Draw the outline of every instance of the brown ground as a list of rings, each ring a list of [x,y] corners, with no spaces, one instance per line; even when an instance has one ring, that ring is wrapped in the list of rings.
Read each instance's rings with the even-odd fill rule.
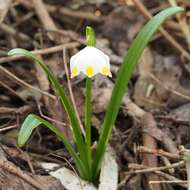
[[[0,0],[0,7],[5,2],[5,8],[0,13],[0,61],[0,168],[0,190],[16,190],[42,188],[44,183],[51,189],[63,189],[60,183],[52,177],[39,166],[38,161],[46,161],[67,165],[64,159],[71,160],[63,145],[51,132],[44,128],[39,128],[25,147],[21,150],[16,147],[17,136],[20,125],[27,114],[32,112],[50,118],[52,122],[64,132],[72,142],[72,139],[65,114],[57,100],[51,99],[54,93],[46,76],[38,66],[25,59],[13,59],[6,56],[8,50],[19,47],[35,51],[53,71],[59,80],[69,92],[68,83],[72,84],[72,91],[81,121],[84,122],[84,77],[80,76],[76,79],[69,80],[68,67],[69,57],[84,46],[84,30],[86,25],[94,26],[97,36],[97,46],[111,56],[113,79],[96,76],[93,80],[93,95],[92,100],[93,104],[93,140],[97,140],[97,132],[100,128],[117,71],[132,40],[143,25],[150,16],[169,6],[172,1],[162,0],[143,1],[137,0],[72,0],[68,1],[64,0],[16,0],[12,1]],[[130,82],[128,91],[123,100],[111,141],[111,145],[115,148],[119,167],[119,182],[118,189],[127,190],[151,189],[158,190],[181,190],[186,188],[186,182],[180,180],[187,180],[185,164],[180,155],[190,149],[190,56],[189,52],[190,42],[190,2],[186,0],[176,0],[178,4],[184,7],[186,11],[181,15],[168,19],[164,25],[162,31],[156,34],[147,48]],[[151,180],[158,183],[150,184]],[[40,88],[43,93],[36,90]]]

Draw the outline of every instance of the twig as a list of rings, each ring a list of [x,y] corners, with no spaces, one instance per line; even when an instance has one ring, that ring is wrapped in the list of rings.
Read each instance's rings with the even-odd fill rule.
[[[166,170],[173,168],[178,168],[184,166],[185,166],[185,161],[182,161],[175,163],[168,166],[154,167],[148,168],[145,166],[139,166],[141,167],[145,167],[145,169],[138,170],[125,172],[125,175],[137,174],[146,173],[157,171]],[[130,169],[130,164],[129,167]]]
[[[185,180],[170,180],[172,181],[167,180],[164,180],[160,181],[149,181],[149,184],[155,184],[157,183],[162,184],[160,183],[165,184],[185,184],[188,182]]]
[[[157,128],[157,124],[152,114],[148,113],[145,112],[141,119],[141,125],[144,131],[155,130],[156,132]],[[142,135],[143,141],[143,145],[152,149],[157,149],[157,144],[156,139],[149,134],[145,132]],[[148,165],[146,166],[151,166],[156,167],[157,165],[158,160],[156,156],[155,155],[151,155],[145,154],[143,156],[143,164]],[[148,174],[147,176],[147,180],[150,181],[155,181],[159,180],[158,176],[154,174]],[[154,184],[153,190],[161,190],[161,186],[158,184]],[[150,185],[149,188],[150,189],[151,189]]]
[[[6,130],[14,129],[18,127],[17,125],[14,125],[6,127],[0,129],[0,133],[3,132],[8,131]]]
[[[36,50],[32,51],[32,53],[39,54],[41,55],[53,53],[63,51],[64,48],[69,49],[71,49],[76,48],[80,46],[80,43],[76,42],[71,42],[63,44],[48,48],[45,48],[40,50]]]
[[[65,71],[66,73],[67,81],[69,92],[71,99],[71,100],[73,104],[76,115],[79,122],[80,128],[82,133],[85,134],[85,131],[83,126],[79,115],[78,112],[76,105],[75,99],[73,93],[71,83],[68,69],[67,64],[66,55],[67,57],[66,50],[64,47],[63,52],[63,59]]]
[[[125,96],[124,99],[124,104],[129,114],[133,115],[131,116],[136,116],[137,118],[141,120],[141,124],[142,128],[147,130],[152,129],[152,127],[156,129],[154,129],[156,132],[157,128],[156,130],[157,127],[154,119],[153,116],[146,112],[135,104],[135,103],[130,100],[128,96]],[[169,137],[165,134],[162,133],[162,131],[160,131],[162,138],[162,142],[167,149],[168,150],[171,152],[176,154],[178,151],[176,147],[170,137]],[[148,134],[144,133],[144,137],[143,142],[144,146],[145,146],[151,149],[157,149],[156,142],[156,141],[153,137]],[[151,159],[150,160],[150,155],[148,155],[146,156],[147,160],[147,166],[157,166],[155,155],[151,158],[155,159],[153,163]],[[147,180],[150,181],[157,181],[160,179],[153,179],[150,175]],[[155,186],[154,189],[159,189],[160,187]],[[143,116],[147,121],[142,121]],[[145,117],[149,117],[149,119],[147,118]],[[147,129],[147,125],[149,126]],[[150,136],[151,138],[151,139],[149,138]],[[144,155],[143,156],[145,159]],[[151,120],[150,118],[151,116]]]
[[[164,151],[165,150],[159,149],[151,149],[143,146],[139,146],[137,149],[138,153],[139,152],[145,153],[158,155],[160,156],[164,156],[170,159],[175,160],[179,160],[180,158],[180,156],[179,155]]]
[[[84,37],[81,36],[76,32],[68,30],[59,29],[60,30],[49,30],[46,32],[51,32],[56,33],[63,36],[63,37],[67,36],[72,40],[78,42],[82,45],[86,45],[86,41]],[[107,51],[106,53],[109,55],[111,62],[112,62],[116,64],[121,64],[122,60],[122,58],[121,57],[117,55],[112,52]],[[101,46],[99,42],[100,39],[97,38],[97,47],[101,48]],[[116,65],[114,71],[116,73],[118,69],[118,68]],[[114,66],[114,64],[112,67],[112,71]]]
[[[45,8],[44,10],[44,4],[42,0],[32,0],[35,10],[38,16],[39,19],[40,17],[41,21],[41,22],[44,26],[44,28],[49,29],[51,28],[52,29],[56,30],[57,28],[55,24],[54,23],[54,22],[47,12]]]
[[[125,108],[127,111],[127,113],[131,115],[137,119],[141,119],[146,112],[141,108],[138,106],[133,102],[132,102],[128,96],[125,96],[124,98],[124,102]],[[166,149],[167,150],[172,153],[174,154],[178,154],[178,149],[177,149],[175,144],[171,138],[166,134],[161,131],[159,132],[162,133],[162,142],[164,145]],[[147,145],[146,147],[148,147]]]
[[[190,32],[188,24],[187,26],[186,18],[182,16],[182,15],[178,13],[177,15],[176,13],[176,17],[178,21],[180,28],[182,31],[184,35],[186,40],[189,47],[190,49]],[[173,6],[177,6],[177,4],[176,0],[168,0],[171,5]]]
[[[152,79],[156,82],[162,87],[167,90],[178,96],[188,100],[190,100],[190,96],[183,94],[177,91],[170,88],[164,84],[163,83],[163,82],[159,80],[156,76],[151,73],[148,73]]]
[[[45,7],[44,8],[44,4],[42,0],[32,0],[34,7],[36,14],[37,12],[38,17],[41,21],[42,25],[43,23],[44,28],[49,29],[51,29],[56,30],[57,28],[53,20],[50,16]],[[50,37],[53,41],[54,37],[52,34],[48,34],[49,38]]]
[[[143,130],[147,131],[151,129],[156,131],[157,130],[157,126],[153,116],[149,113],[145,111],[139,107],[134,103],[127,97],[125,95],[124,102],[125,106],[129,113],[132,113],[133,117],[135,115],[136,117],[140,119],[141,122],[140,122],[143,129]],[[144,134],[143,132],[143,145],[151,149],[157,149],[157,144],[155,138],[154,138],[149,134],[145,132]],[[143,155],[143,163],[148,166],[157,166],[157,157],[154,155]],[[151,181],[159,180],[157,176],[153,174],[152,174],[148,176],[147,175],[148,179],[146,180]],[[154,189],[156,190],[160,190],[161,188],[158,184],[156,185],[155,183]]]
[[[56,13],[60,13],[63,16],[67,16],[75,18],[84,19],[89,20],[94,22],[98,22],[98,23],[103,21],[104,19],[104,17],[100,16],[98,16],[90,12],[87,12],[75,10],[69,9],[65,7],[59,7],[48,5],[46,3],[46,7],[49,13],[54,14],[56,11]],[[30,2],[23,0],[18,0],[16,1],[20,3],[29,9],[32,9],[33,7],[33,6]]]
[[[25,102],[24,98],[23,98],[13,89],[8,85],[6,84],[2,81],[0,81],[0,84],[1,86],[9,91],[10,91],[10,93],[14,96],[18,97],[20,99],[24,102]]]
[[[3,160],[0,160],[0,168],[1,168],[19,177],[25,181],[29,184],[33,186],[35,188],[39,190],[48,190],[48,189],[44,184],[40,183],[33,179],[35,178],[31,177],[23,172],[21,169],[13,165],[11,162]]]
[[[10,26],[6,24],[2,23],[1,25],[0,23],[0,29],[5,32],[9,34],[10,35],[14,36],[15,38],[19,38],[21,40],[30,42],[31,41],[33,40],[27,35],[21,32],[17,32],[15,29]]]
[[[32,12],[30,12],[22,16],[22,18],[20,18],[16,21],[18,22],[12,23],[12,27],[16,28],[20,25],[27,22],[29,20],[34,16],[34,13]]]
[[[164,165],[169,166],[171,165],[171,163],[169,159],[167,157],[161,156],[160,159],[161,157],[161,161],[163,161]],[[169,170],[168,168],[168,172],[171,174],[174,174],[175,171],[174,168],[170,168]]]
[[[179,179],[173,176],[163,172],[159,171],[155,171],[155,173],[162,177],[171,181],[181,181]],[[175,185],[179,185],[179,186],[187,188],[187,184],[182,183],[178,183]]]
[[[129,165],[129,168],[136,168],[134,169],[139,168],[141,168],[141,170],[137,170],[133,171],[125,172],[125,176],[126,175],[124,179],[119,183],[118,188],[119,189],[125,184],[129,177],[129,175],[145,173],[149,172],[153,172],[157,174],[162,176],[163,177],[172,181],[178,181],[180,180],[168,174],[166,174],[160,171],[161,170],[166,170],[170,168],[176,168],[181,167],[185,165],[185,162],[183,161],[182,161],[175,163],[170,165],[170,166],[157,167],[153,168],[147,168],[147,166],[137,164],[133,164]],[[180,186],[186,187],[185,183]],[[150,184],[150,181],[149,182]]]
[[[0,114],[5,114],[3,113],[7,114],[11,114],[16,112],[17,108],[11,107],[13,108],[9,107],[2,107],[1,105],[0,110]]]
[[[83,11],[73,10],[63,7],[61,7],[61,8],[49,5],[46,5],[47,9],[50,13],[58,12],[62,15],[71,17],[76,18],[88,20],[95,22],[99,22],[98,23],[103,21],[104,20],[102,16],[97,16],[94,14],[90,12]]]
[[[63,44],[48,48],[41,49],[39,50],[35,50],[31,51],[32,53],[40,55],[50,54],[53,53],[63,51],[63,48],[71,49],[76,47],[80,46],[80,43],[76,42],[69,42],[71,43],[67,43]],[[0,64],[7,62],[19,60],[25,57],[23,56],[16,56],[14,57],[4,57],[0,58]]]
[[[187,59],[190,60],[190,55],[176,40],[162,27],[160,27],[159,30],[162,35],[169,41],[171,45],[179,51],[182,55],[183,56]],[[144,16],[147,20],[148,19],[152,18],[152,16],[150,12],[148,10],[140,0],[133,0],[134,3],[139,10]]]
[[[78,179],[80,186],[82,190],[84,189],[82,183],[81,179],[76,170],[70,162],[70,161],[65,158],[64,157],[54,153],[49,154],[52,155],[58,158],[60,158],[64,160],[69,166],[75,175]]]
[[[159,115],[154,117],[156,117],[156,119],[164,120],[165,122],[169,121],[167,122],[172,122],[173,124],[180,125],[190,126],[190,121],[181,119],[174,118],[173,116],[165,116]]]
[[[15,80],[15,82],[17,82],[19,84],[24,86],[28,88],[36,91],[53,99],[55,99],[55,96],[52,95],[47,92],[41,90],[35,87],[34,87],[31,85],[22,80],[13,74],[2,66],[0,64],[0,70],[5,73],[7,74],[7,76]]]
[[[22,153],[24,156],[27,162],[31,172],[34,176],[35,172],[35,171],[31,162],[30,157],[27,152],[22,151],[23,150],[19,148],[19,149]]]
[[[37,104],[40,116],[50,121],[59,125],[67,126],[68,125],[64,122],[56,120],[45,115],[43,113],[39,104]]]

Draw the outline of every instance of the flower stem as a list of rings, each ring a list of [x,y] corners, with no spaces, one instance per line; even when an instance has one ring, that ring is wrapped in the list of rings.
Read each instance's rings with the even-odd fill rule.
[[[86,89],[85,106],[85,125],[86,133],[85,137],[87,148],[87,153],[89,168],[91,172],[92,157],[91,152],[91,83],[92,83],[91,79],[87,77],[86,80]]]

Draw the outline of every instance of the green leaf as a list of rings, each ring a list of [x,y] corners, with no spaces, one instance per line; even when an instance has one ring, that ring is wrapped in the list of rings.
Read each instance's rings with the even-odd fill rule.
[[[187,154],[186,152],[182,159],[186,161],[189,161],[190,159],[190,152],[188,150]]]
[[[53,74],[49,69],[46,64],[43,63],[43,61],[37,58],[36,55],[24,49],[19,48],[15,48],[8,52],[9,57],[10,56],[23,55],[31,59],[41,66],[43,70],[44,70],[52,84],[56,92],[60,98],[62,105],[63,105],[71,124],[73,131],[74,135],[78,150],[80,154],[81,159],[83,162],[83,163],[87,165],[87,160],[86,156],[87,152],[84,140],[83,139],[80,129],[79,123],[77,118],[73,107],[67,96],[66,97],[65,92],[63,88],[59,83]]]
[[[31,135],[34,129],[38,127],[39,125],[44,124],[42,125],[48,128],[57,135],[58,138],[62,140],[65,146],[73,158],[81,176],[82,176],[85,178],[88,174],[83,164],[78,156],[72,146],[68,141],[62,132],[57,128],[49,122],[36,115],[30,113],[24,121],[19,132],[18,139],[18,146],[21,147],[27,142]]]
[[[93,165],[94,179],[96,178],[99,172],[102,159],[109,139],[111,134],[112,129],[118,113],[121,103],[123,97],[127,89],[128,83],[143,52],[143,51],[147,45],[151,38],[158,28],[167,17],[183,10],[181,7],[171,7],[173,8],[169,8],[162,11],[151,19],[144,27],[140,32],[132,43],[129,49],[127,54],[124,58],[123,62],[118,72],[117,77],[114,88],[113,89],[110,101],[108,105],[106,114],[104,120],[101,133],[98,142],[96,154]]]

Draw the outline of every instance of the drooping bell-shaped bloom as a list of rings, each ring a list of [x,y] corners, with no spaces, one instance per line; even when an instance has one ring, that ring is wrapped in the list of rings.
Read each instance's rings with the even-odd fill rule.
[[[80,72],[84,73],[86,75],[90,78],[99,73],[111,77],[112,75],[110,71],[110,61],[109,57],[100,50],[96,48],[91,46],[87,46],[76,54],[72,56],[70,60],[71,78],[72,78],[80,74]]]

